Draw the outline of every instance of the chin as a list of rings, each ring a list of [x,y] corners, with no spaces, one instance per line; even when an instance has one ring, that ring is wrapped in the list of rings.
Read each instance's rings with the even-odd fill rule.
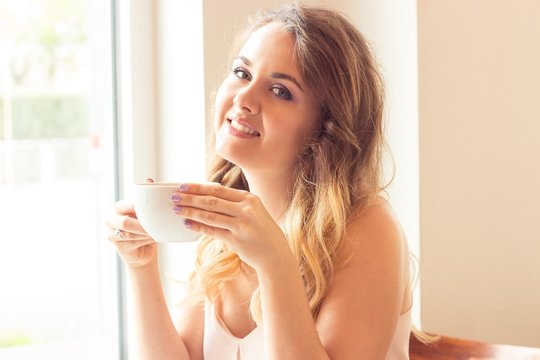
[[[256,162],[256,159],[250,158],[251,159],[246,158],[245,151],[241,152],[242,151],[235,151],[229,147],[221,147],[216,144],[216,148],[215,152],[217,156],[237,166],[242,169],[250,168],[250,162]]]
[[[242,159],[234,156],[228,152],[224,151],[220,151],[216,150],[216,154],[221,158],[237,166],[242,167],[241,165],[242,163]]]

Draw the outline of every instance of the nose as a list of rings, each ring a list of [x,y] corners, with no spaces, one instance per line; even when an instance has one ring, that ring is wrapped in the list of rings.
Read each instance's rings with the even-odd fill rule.
[[[233,103],[244,112],[254,115],[259,113],[261,105],[259,100],[260,98],[257,93],[258,91],[254,83],[250,83],[250,84],[238,90],[236,94],[233,99]]]

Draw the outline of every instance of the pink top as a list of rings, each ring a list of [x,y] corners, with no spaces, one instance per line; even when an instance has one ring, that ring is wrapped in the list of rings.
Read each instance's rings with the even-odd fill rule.
[[[263,332],[261,327],[256,327],[253,331],[243,338],[238,338],[233,335],[219,317],[215,311],[214,304],[207,300],[205,302],[203,353],[204,360],[260,360],[264,359],[264,341]],[[411,330],[411,325],[410,310],[400,316],[390,348],[386,358],[388,360],[409,360],[409,338]]]

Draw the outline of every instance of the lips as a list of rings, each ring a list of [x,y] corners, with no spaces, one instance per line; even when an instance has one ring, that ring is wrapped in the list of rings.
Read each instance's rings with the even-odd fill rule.
[[[256,136],[256,137],[260,136],[260,133],[251,126],[245,122],[235,117],[234,118],[226,119],[229,123],[231,130],[235,130],[235,133],[240,134],[242,134],[248,136]]]

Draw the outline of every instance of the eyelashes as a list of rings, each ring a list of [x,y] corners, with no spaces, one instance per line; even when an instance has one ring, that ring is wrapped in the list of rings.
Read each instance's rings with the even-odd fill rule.
[[[283,86],[278,84],[273,84],[270,88],[273,94],[277,97],[284,100],[292,100],[292,94],[287,88]],[[252,77],[250,73],[243,67],[236,67],[232,69],[232,74],[241,80],[251,81]]]
[[[285,88],[277,85],[274,85],[271,89],[272,91],[276,96],[285,100],[290,100],[293,98],[289,90]]]
[[[233,68],[232,73],[237,77],[243,80],[251,80],[251,76],[244,68],[240,67],[235,67],[237,68]]]

